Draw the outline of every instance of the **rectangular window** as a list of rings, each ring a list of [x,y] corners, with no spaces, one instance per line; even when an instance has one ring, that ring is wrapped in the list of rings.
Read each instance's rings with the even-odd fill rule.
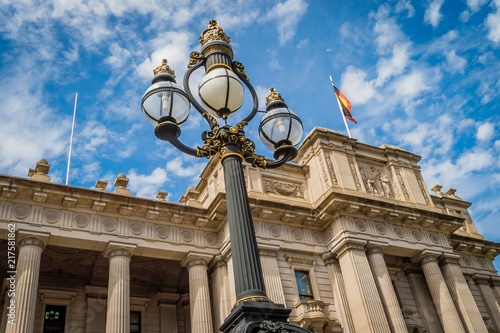
[[[137,311],[133,311],[131,312],[130,313],[130,333],[140,333],[141,331],[141,312]]]
[[[50,305],[47,304],[45,308],[44,319],[43,333],[63,333],[65,328],[65,322],[66,306],[62,306]]]
[[[304,301],[313,300],[314,298],[312,292],[311,284],[309,276],[309,272],[305,271],[295,271],[295,275],[297,287],[298,289],[299,299],[300,301]]]

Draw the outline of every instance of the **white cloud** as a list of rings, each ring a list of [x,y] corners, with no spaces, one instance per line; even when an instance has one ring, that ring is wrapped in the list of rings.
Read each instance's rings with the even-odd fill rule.
[[[466,152],[461,155],[457,161],[457,166],[461,174],[466,174],[472,171],[476,171],[484,169],[493,164],[494,158],[490,152],[486,151],[479,150],[477,151]]]
[[[487,53],[481,54],[478,58],[478,60],[481,64],[486,65],[492,61],[495,61],[495,57],[492,52],[485,52]]]
[[[426,83],[428,79],[427,74],[422,71],[418,69],[414,69],[411,73],[401,76],[394,81],[392,86],[397,96],[406,99],[411,99],[416,97],[423,92],[431,88]]]
[[[444,1],[445,0],[433,0],[426,9],[424,18],[424,22],[436,27],[438,26],[442,17],[442,14],[440,13],[441,7]]]
[[[399,74],[403,73],[409,62],[408,45],[403,44],[399,44],[394,46],[392,52],[392,58],[381,58],[377,64],[377,74],[376,85],[379,86],[383,85],[388,79]]]
[[[477,129],[476,138],[480,141],[487,141],[491,140],[491,139],[495,133],[495,128],[494,124],[487,122],[484,123],[479,125]]]
[[[129,180],[129,184],[128,188],[138,197],[155,198],[158,191],[162,190],[167,180],[167,174],[165,170],[161,168],[156,168],[149,174],[141,174],[134,170],[130,170],[126,175]]]
[[[205,163],[201,162],[192,163],[195,161],[195,158],[190,156],[185,155],[181,155],[169,160],[166,165],[166,170],[172,173],[177,177],[188,178],[196,180],[205,166]]]
[[[409,18],[414,16],[415,12],[415,10],[410,1],[411,0],[401,0],[397,3],[396,8],[396,13],[398,13],[398,14],[404,11],[407,11],[407,17]]]
[[[17,66],[0,77],[0,117],[1,121],[0,140],[0,169],[14,175],[26,175],[29,168],[34,166],[38,160],[45,158],[49,163],[67,151],[69,143],[70,116],[56,116],[56,110],[47,105],[47,97],[44,93],[41,83],[49,73],[42,67],[38,67],[37,80],[33,80],[33,73],[24,70],[33,67],[35,59],[27,59],[21,58]]]
[[[302,0],[286,0],[286,1],[278,3],[269,10],[264,19],[267,21],[276,22],[279,36],[280,45],[284,45],[288,41],[293,38],[296,32],[297,26],[307,10],[308,4]]]
[[[352,66],[348,66],[347,70],[342,74],[341,81],[341,89],[348,98],[352,104],[364,104],[371,100],[375,96],[376,92],[374,88],[374,82],[366,80],[367,73],[360,69],[356,68]]]
[[[115,68],[120,68],[124,66],[127,62],[131,54],[131,52],[130,51],[126,49],[121,47],[118,43],[112,43],[109,49],[111,53],[111,55],[104,59],[104,63],[108,64],[110,67]]]
[[[432,122],[419,122],[407,120],[403,121],[395,122],[393,128],[397,131],[397,135],[401,141],[405,146],[410,146],[410,151],[411,151],[423,156],[429,156],[437,154],[447,154],[451,149],[454,141],[453,124],[454,121],[450,115],[443,114]]]
[[[466,3],[469,8],[471,11],[472,12],[477,12],[482,6],[486,4],[489,0],[466,0]]]
[[[485,26],[487,27],[488,31],[488,39],[496,43],[500,42],[500,0],[495,0],[491,2],[494,3],[496,8],[496,12],[492,13],[490,13],[487,17],[485,21]]]
[[[465,67],[467,63],[466,59],[457,55],[455,50],[452,50],[445,54],[446,57],[447,65],[448,70],[452,73],[463,73]]]
[[[459,17],[460,21],[465,23],[469,21],[471,14],[471,12],[467,10],[464,10],[460,15]]]
[[[457,127],[458,130],[461,131],[467,130],[471,127],[475,125],[475,121],[473,119],[469,118],[464,118],[466,119],[461,119],[458,124]]]
[[[405,41],[405,37],[400,28],[397,24],[394,18],[389,16],[389,9],[388,5],[381,5],[376,14],[373,15],[376,21],[374,27],[374,31],[376,35],[376,39],[377,49],[380,54],[385,54],[390,53],[394,45]]]
[[[187,32],[174,32],[172,31],[163,33],[158,36],[149,43],[153,51],[150,56],[137,66],[136,72],[139,77],[150,79],[153,79],[153,71],[157,66],[161,64],[162,59],[167,59],[169,67],[175,71],[176,77],[178,82],[182,82],[182,77],[185,71],[186,66],[188,62],[189,52],[191,47],[190,43],[192,39],[192,35]]]

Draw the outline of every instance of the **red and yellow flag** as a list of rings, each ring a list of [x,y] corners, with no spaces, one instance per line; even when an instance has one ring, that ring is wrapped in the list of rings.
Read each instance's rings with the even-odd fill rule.
[[[342,111],[344,116],[348,119],[356,124],[357,124],[357,120],[351,116],[351,104],[350,102],[340,90],[334,85],[333,84],[333,88],[337,98],[339,100]]]

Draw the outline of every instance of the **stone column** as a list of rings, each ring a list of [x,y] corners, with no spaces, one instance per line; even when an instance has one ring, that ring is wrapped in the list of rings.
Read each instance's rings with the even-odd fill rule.
[[[85,333],[104,333],[106,328],[106,304],[107,292],[106,288],[99,287],[93,286],[86,286],[84,290],[85,290],[87,301],[86,328]]]
[[[445,254],[440,260],[441,269],[447,285],[465,328],[468,332],[481,333],[488,333],[487,329],[468,285],[464,277],[458,262],[460,256],[453,254]]]
[[[190,253],[183,261],[183,265],[186,265],[189,273],[189,283],[191,326],[192,333],[211,333],[214,331],[213,327],[208,280],[207,265],[211,258],[205,255],[192,254]]]
[[[0,287],[0,291],[2,291],[3,291],[3,298],[1,299],[0,300],[0,304],[3,305],[1,310],[0,325],[0,332],[6,332],[7,328],[7,322],[10,318],[7,316],[9,312],[10,300],[9,293],[8,289],[10,288],[11,282],[5,278],[4,280],[3,278],[2,286]],[[0,296],[2,293],[0,292]],[[14,284],[14,282],[11,283]],[[7,277],[9,276],[8,274]]]
[[[14,275],[16,280],[15,297],[15,325],[7,324],[7,333],[18,333],[33,332],[35,316],[39,276],[41,256],[43,250],[47,243],[49,235],[44,233],[31,232],[25,231],[19,231],[17,237],[18,254],[16,272]],[[7,274],[7,278],[11,277],[11,274]]]
[[[432,300],[426,281],[422,274],[422,270],[419,264],[408,262],[403,264],[402,268],[405,274],[411,289],[412,295],[414,297],[416,306],[420,317],[427,332],[438,333],[444,333],[443,329]]]
[[[259,248],[260,257],[263,274],[264,282],[267,295],[271,301],[275,302],[274,303],[286,305],[285,297],[279,269],[277,259],[277,252],[280,247],[275,247],[266,245]]]
[[[420,257],[419,261],[425,277],[435,307],[441,322],[441,324],[445,332],[461,333],[465,333],[465,331],[445,281],[438,264],[437,258],[437,254],[426,251],[425,250]]]
[[[472,277],[473,280],[480,292],[482,298],[486,306],[488,313],[490,317],[491,324],[492,324],[496,332],[500,332],[500,310],[499,305],[496,300],[492,289],[490,285],[490,281],[489,276],[480,274],[474,274]]]
[[[109,260],[108,302],[106,321],[106,333],[130,333],[130,261],[133,251],[136,246],[127,244],[110,243],[105,255]]]
[[[323,260],[326,266],[328,273],[334,296],[335,308],[341,319],[341,323],[344,333],[355,333],[354,323],[352,317],[348,304],[344,283],[339,263],[333,254],[329,253],[323,254]]]
[[[191,329],[190,310],[190,305],[189,294],[183,294],[180,299],[178,303],[180,310],[179,314],[183,317],[182,321],[184,328],[184,332],[187,333],[192,333]]]
[[[369,263],[384,307],[391,330],[391,332],[398,333],[406,333],[408,332],[396,294],[383,256],[382,249],[380,246],[370,246],[366,251]]]
[[[224,320],[230,313],[232,305],[230,293],[229,282],[228,265],[226,261],[222,256],[218,255],[212,263],[210,267],[211,274],[213,302],[213,310],[214,314],[213,318],[214,326],[217,328],[221,326]]]
[[[336,252],[337,253],[341,269],[349,307],[351,313],[355,314],[354,328],[356,332],[379,333],[389,333],[390,331],[388,322],[382,306],[382,304],[364,249],[365,241],[352,240],[350,241],[345,241]]]
[[[178,333],[177,310],[177,303],[181,296],[177,294],[165,293],[157,293],[156,296],[160,310],[160,333]]]

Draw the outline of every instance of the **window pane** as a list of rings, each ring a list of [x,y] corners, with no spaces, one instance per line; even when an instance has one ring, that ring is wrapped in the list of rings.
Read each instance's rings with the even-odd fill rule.
[[[44,320],[43,333],[60,333],[64,332],[65,322],[66,306],[46,305],[45,310],[44,316]]]
[[[140,333],[141,331],[141,312],[137,311],[131,311],[130,314],[130,333]]]
[[[295,271],[295,275],[297,287],[298,289],[299,299],[302,300],[310,300],[314,299],[313,295],[312,294],[310,281],[309,277],[309,273],[305,271]]]

